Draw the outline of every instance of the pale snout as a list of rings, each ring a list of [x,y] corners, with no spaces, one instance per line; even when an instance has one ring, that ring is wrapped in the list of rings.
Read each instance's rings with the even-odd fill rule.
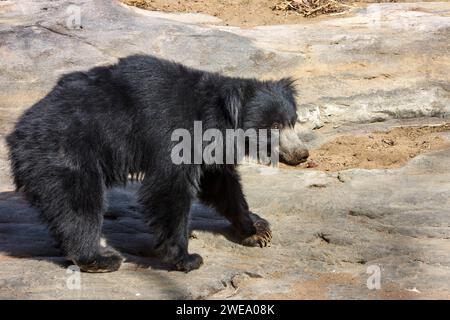
[[[286,164],[295,166],[306,161],[309,156],[309,153],[303,142],[301,140],[295,130],[290,128],[287,128],[280,131],[280,144],[279,151],[280,161]]]

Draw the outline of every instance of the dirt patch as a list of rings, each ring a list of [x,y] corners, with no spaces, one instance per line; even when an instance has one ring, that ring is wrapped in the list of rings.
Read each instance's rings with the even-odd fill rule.
[[[444,299],[448,300],[450,296],[448,292],[442,291],[441,290],[431,291],[430,290],[420,291],[415,288],[406,288],[402,289],[395,285],[391,283],[389,284],[384,284],[380,290],[371,290],[368,295],[368,299],[398,300],[436,299]]]
[[[314,279],[310,280],[302,280],[294,282],[290,290],[285,293],[273,293],[260,296],[257,299],[290,300],[317,300],[332,299],[332,293],[338,287],[342,290],[349,292],[351,297],[351,291],[355,296],[361,297],[361,288],[366,288],[366,278],[360,276],[347,273],[324,273],[322,274],[315,274]],[[401,300],[422,299],[448,299],[449,295],[445,292],[422,292],[409,288],[402,288],[393,283],[385,283],[380,290],[371,290],[367,289],[367,299],[397,299]]]
[[[415,127],[398,127],[386,132],[376,131],[370,134],[363,136],[344,135],[336,138],[324,144],[318,149],[310,151],[310,157],[308,162],[300,165],[294,168],[304,168],[327,171],[338,171],[353,168],[375,169],[378,168],[397,168],[403,166],[409,160],[420,154],[435,150],[439,150],[450,146],[449,140],[444,137],[441,133],[446,132],[450,132],[450,123],[437,126]]]
[[[299,10],[290,10],[291,8],[285,4],[285,1],[277,0],[187,0],[183,1],[175,0],[122,0],[124,3],[145,9],[156,11],[192,13],[201,13],[217,17],[221,19],[225,25],[248,27],[262,25],[289,24],[303,23],[309,20]],[[308,12],[309,15],[314,16],[316,15],[312,10],[318,13],[323,10],[311,5],[310,9],[304,8],[304,12]]]
[[[316,279],[310,280],[304,280],[294,283],[290,291],[285,293],[268,294],[257,298],[260,299],[287,300],[301,300],[305,299],[318,300],[329,299],[329,285],[356,285],[360,282],[358,277],[344,273],[325,273],[323,274],[319,274]]]
[[[412,2],[431,1],[429,0],[322,0],[186,0],[182,1],[176,0],[121,0],[123,3],[145,9],[155,11],[190,13],[202,13],[220,18],[224,22],[221,24],[242,27],[249,27],[266,25],[289,24],[295,24],[311,22],[332,15],[341,15],[346,16],[351,13],[352,9],[364,7],[369,3],[386,2]]]

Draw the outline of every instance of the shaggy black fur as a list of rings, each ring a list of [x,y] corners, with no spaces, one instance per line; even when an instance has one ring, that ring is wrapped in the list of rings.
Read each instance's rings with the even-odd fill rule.
[[[297,118],[292,81],[288,79],[261,82],[254,79],[233,78],[188,68],[182,65],[149,56],[130,56],[111,66],[94,68],[86,72],[76,72],[63,76],[48,95],[25,112],[7,139],[15,184],[40,211],[66,256],[77,264],[83,271],[96,272],[113,271],[119,269],[122,258],[113,248],[100,246],[105,189],[115,185],[125,185],[129,177],[143,176],[139,197],[146,219],[157,236],[157,249],[164,261],[174,265],[179,270],[187,271],[198,268],[202,263],[200,255],[188,253],[188,215],[192,200],[196,196],[225,216],[242,235],[246,245],[265,245],[271,238],[268,222],[260,218],[253,219],[242,191],[239,177],[234,165],[174,165],[170,159],[171,149],[177,143],[170,140],[173,129],[184,128],[192,132],[194,121],[203,121],[203,129],[216,128],[223,131],[227,128],[271,128],[275,122],[281,126],[292,126]]]

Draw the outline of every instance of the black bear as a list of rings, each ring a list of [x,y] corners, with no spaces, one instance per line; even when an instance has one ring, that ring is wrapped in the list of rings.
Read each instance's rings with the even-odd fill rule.
[[[188,253],[188,216],[192,200],[196,198],[213,207],[228,220],[242,237],[244,246],[264,246],[271,240],[271,232],[267,221],[251,213],[244,197],[235,164],[173,164],[170,155],[175,142],[171,140],[171,132],[178,128],[192,129],[194,121],[202,121],[204,128],[231,129],[289,128],[293,126],[297,119],[293,83],[287,78],[277,81],[259,81],[255,79],[235,78],[193,69],[151,56],[137,55],[124,58],[114,65],[94,68],[86,72],[75,72],[61,77],[52,91],[23,114],[7,139],[14,180],[17,189],[23,191],[30,203],[38,209],[61,248],[65,256],[86,272],[105,272],[118,270],[123,259],[113,248],[100,246],[105,191],[108,187],[125,184],[130,177],[142,176],[142,184],[138,196],[146,220],[156,235],[156,251],[164,261],[185,272],[199,268],[203,262],[200,255]],[[301,148],[296,155],[303,160],[308,156],[307,151]]]

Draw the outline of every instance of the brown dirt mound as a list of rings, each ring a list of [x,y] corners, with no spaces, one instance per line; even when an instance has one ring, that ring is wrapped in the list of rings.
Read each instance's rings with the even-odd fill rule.
[[[351,8],[364,7],[367,3],[380,2],[410,2],[431,1],[429,0],[182,0],[121,0],[123,3],[145,9],[156,11],[171,12],[194,13],[202,13],[220,18],[224,22],[221,24],[244,27],[249,27],[265,25],[290,24],[306,23],[315,21],[321,17],[326,17],[331,14],[347,14]],[[317,17],[314,19],[309,19],[313,17]]]
[[[403,166],[409,160],[420,154],[435,150],[443,149],[450,146],[449,140],[439,133],[446,132],[450,132],[450,123],[438,126],[414,127],[398,127],[386,132],[377,131],[365,136],[344,135],[326,143],[316,150],[311,150],[309,161],[294,168],[308,168],[316,170],[333,171],[338,171],[353,168],[375,169],[378,168],[395,168]]]
[[[289,6],[285,6],[285,1],[277,0],[187,0],[183,1],[175,0],[121,0],[126,4],[150,10],[169,12],[180,12],[201,13],[217,17],[221,19],[225,25],[229,25],[247,27],[262,25],[287,24],[293,24],[308,21],[305,14],[309,10],[314,10],[318,8],[312,3],[318,1],[322,3],[336,0],[303,0],[307,3],[311,2],[309,7],[303,6],[301,10],[300,8],[291,11]],[[310,13],[308,16],[316,16],[320,13],[333,12],[328,8],[322,8]]]

